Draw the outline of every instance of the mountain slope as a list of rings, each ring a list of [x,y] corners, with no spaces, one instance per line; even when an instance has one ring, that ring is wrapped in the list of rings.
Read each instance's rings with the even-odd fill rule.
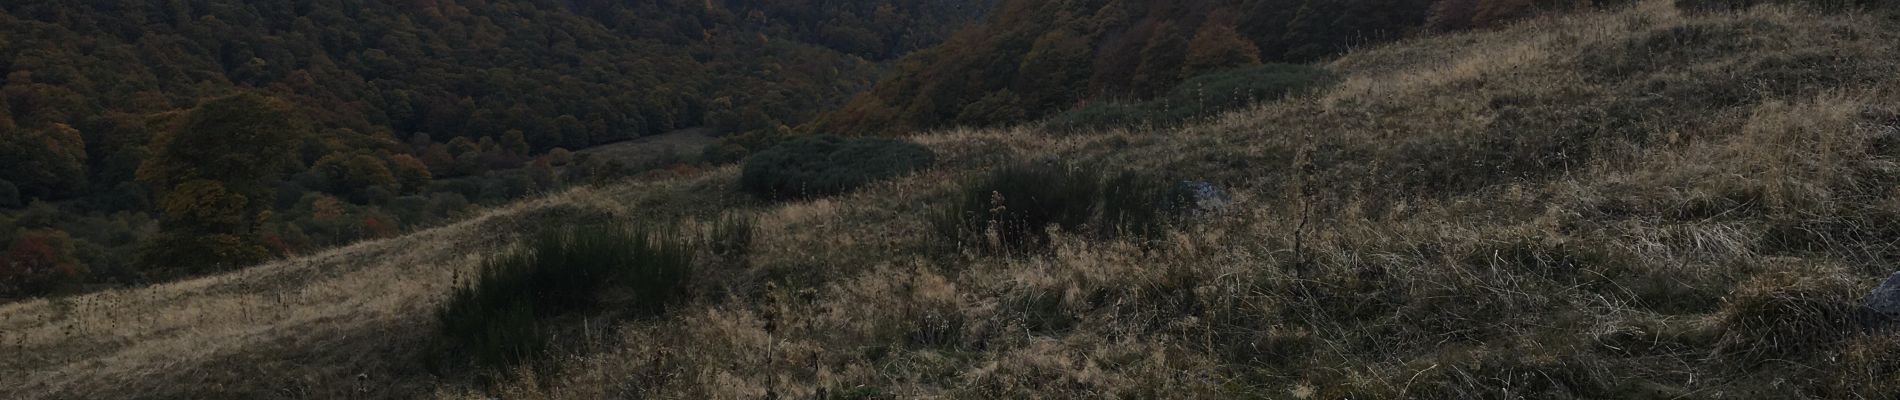
[[[0,3],[0,204],[0,247],[54,243],[67,266],[62,273],[22,280],[0,270],[0,299],[81,291],[97,286],[159,281],[272,256],[294,255],[467,216],[468,204],[498,204],[595,175],[627,174],[606,161],[555,177],[570,151],[706,125],[717,134],[764,130],[801,122],[860,90],[884,69],[879,62],[930,45],[986,10],[968,2],[936,0],[703,1],[699,0],[595,1],[498,0],[342,1],[137,0],[116,2],[25,0]],[[246,226],[216,229],[234,246],[191,253],[248,255],[201,260],[151,255],[181,230],[173,205],[199,203],[205,199],[170,198],[192,161],[169,161],[161,144],[182,130],[213,131],[186,124],[186,115],[234,94],[269,95],[273,120],[290,120],[281,168],[257,165],[259,182],[219,182],[225,186],[257,188],[243,192]],[[244,153],[260,149],[226,149],[200,143],[205,152]],[[234,137],[211,137],[205,143],[237,143]],[[629,165],[636,173],[659,166]]]
[[[1735,13],[1683,14],[1667,2],[1649,1],[1630,9],[1532,20],[1496,30],[1417,39],[1355,51],[1322,66],[1346,78],[1337,87],[1176,129],[1055,135],[1026,128],[952,131],[916,137],[939,152],[938,168],[834,198],[763,205],[735,193],[736,167],[685,179],[576,190],[493,212],[484,219],[226,275],[154,287],[0,306],[0,343],[30,356],[0,362],[3,397],[335,397],[364,386],[372,396],[482,394],[511,398],[1007,397],[1398,398],[1884,398],[1900,392],[1900,331],[1864,332],[1854,319],[1861,296],[1894,268],[1900,199],[1900,41],[1891,19],[1765,6]],[[700,223],[727,214],[759,215],[755,245],[742,261],[706,257],[690,304],[659,319],[582,326],[560,340],[565,351],[485,387],[448,368],[439,382],[423,372],[432,321],[427,310],[475,260],[500,248],[522,226],[614,217],[648,221],[683,219],[681,235],[700,235]],[[1157,241],[1098,240],[1059,232],[1049,255],[1000,257],[948,245],[926,218],[966,180],[996,166],[1049,159],[1096,167],[1127,167],[1217,183],[1235,196],[1227,211],[1192,216]],[[123,310],[155,321],[117,328],[103,310]],[[276,312],[315,317],[257,326],[244,317]]]

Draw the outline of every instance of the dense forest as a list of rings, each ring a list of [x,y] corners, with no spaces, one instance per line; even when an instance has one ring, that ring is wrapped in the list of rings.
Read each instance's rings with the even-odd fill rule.
[[[84,285],[136,282],[230,267],[396,232],[464,215],[472,205],[499,203],[572,181],[622,174],[636,166],[584,165],[570,150],[703,125],[725,135],[799,124],[873,83],[883,62],[935,43],[988,9],[981,4],[951,0],[640,0],[422,0],[391,2],[340,0],[23,0],[0,3],[0,264],[0,297],[41,294]]]
[[[840,110],[823,115],[808,128],[815,131],[866,134],[893,134],[949,126],[989,126],[1034,120],[1091,103],[1145,99],[1160,95],[1189,78],[1230,68],[1267,62],[1312,62],[1361,45],[1409,36],[1419,32],[1486,28],[1513,19],[1559,10],[1627,2],[1617,0],[1013,0],[1002,3],[986,22],[956,34],[940,45],[908,56],[871,91],[860,94]]]

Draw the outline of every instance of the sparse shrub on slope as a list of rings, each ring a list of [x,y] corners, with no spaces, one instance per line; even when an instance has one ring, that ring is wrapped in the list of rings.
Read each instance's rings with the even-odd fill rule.
[[[872,182],[903,175],[927,167],[934,162],[935,154],[921,145],[898,139],[876,138],[842,138],[824,135],[791,140],[760,152],[747,161],[740,181],[744,189],[762,198],[777,200],[816,197],[845,193]]]
[[[979,243],[990,251],[1017,252],[1034,250],[1049,244],[1047,230],[1052,227],[1071,232],[1091,233],[1099,237],[1153,237],[1162,231],[1171,212],[1181,209],[1180,197],[1167,180],[1135,172],[1100,173],[1093,170],[1051,163],[1035,163],[1003,167],[966,186],[951,205],[931,218],[939,234],[956,243]]]
[[[477,280],[457,290],[438,315],[443,335],[457,351],[485,365],[503,365],[518,362],[539,353],[545,345],[542,321],[599,305],[604,294],[615,293],[618,305],[636,315],[659,315],[682,296],[691,273],[691,253],[679,242],[661,238],[644,229],[610,224],[544,232],[522,247],[484,263]]]

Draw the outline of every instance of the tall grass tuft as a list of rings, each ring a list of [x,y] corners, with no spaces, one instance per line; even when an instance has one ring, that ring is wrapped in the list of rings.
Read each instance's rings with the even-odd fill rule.
[[[767,200],[788,200],[827,196],[849,192],[870,183],[900,176],[928,167],[934,163],[936,155],[927,148],[905,140],[884,138],[841,138],[825,134],[792,140],[755,154],[745,164],[740,180],[741,186],[747,191]]]
[[[713,254],[724,257],[743,258],[749,251],[752,246],[756,222],[754,217],[738,215],[728,215],[714,222],[711,228],[706,242]]]
[[[929,216],[939,236],[959,244],[979,244],[987,250],[1009,253],[1031,251],[1045,247],[1049,242],[1048,230],[1053,227],[1064,231],[1092,234],[1100,238],[1119,237],[1151,238],[1159,235],[1169,222],[1169,216],[1179,209],[1179,191],[1173,190],[1168,180],[1136,172],[1116,172],[1108,175],[1094,170],[1051,163],[1030,163],[1002,167],[965,186],[953,203]]]
[[[637,316],[660,315],[683,296],[691,275],[692,253],[680,242],[663,238],[644,228],[615,223],[545,231],[521,247],[484,263],[475,282],[457,289],[448,303],[438,313],[441,333],[455,349],[479,363],[494,366],[514,364],[539,354],[547,342],[542,324],[549,319],[598,307],[608,294],[614,294],[616,304]]]

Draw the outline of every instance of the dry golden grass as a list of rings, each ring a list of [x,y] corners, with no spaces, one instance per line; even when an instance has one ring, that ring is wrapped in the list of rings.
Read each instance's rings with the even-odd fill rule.
[[[940,153],[939,168],[838,197],[765,206],[733,197],[731,168],[693,178],[577,190],[502,210],[459,225],[202,280],[0,307],[0,343],[26,356],[0,360],[0,397],[186,397],[695,398],[1896,398],[1900,385],[1900,333],[1862,331],[1851,319],[1860,296],[1900,262],[1900,56],[1900,33],[1888,20],[1766,7],[1735,13],[1685,15],[1659,0],[1625,9],[1539,19],[1496,30],[1425,38],[1355,52],[1327,65],[1348,79],[1336,88],[1175,129],[1054,136],[1028,129],[960,130],[917,137]],[[698,232],[725,212],[758,216],[756,238],[743,259],[707,257],[691,304],[658,319],[587,325],[546,360],[483,381],[473,373],[430,374],[417,362],[433,328],[428,312],[457,275],[527,226],[601,216],[686,221],[681,232]],[[924,217],[968,178],[1009,161],[1047,159],[1152,170],[1221,183],[1236,195],[1233,208],[1193,218],[1156,241],[1096,240],[1060,232],[1047,255],[1000,257],[943,245]]]
[[[368,242],[230,273],[173,283],[48,300],[36,300],[0,305],[0,341],[7,348],[0,362],[0,398],[306,398],[405,397],[430,392],[438,383],[424,371],[422,360],[433,333],[433,312],[445,295],[485,257],[536,226],[629,215],[626,191],[691,184],[685,181],[605,189],[584,188],[505,207],[470,220],[393,239]]]

